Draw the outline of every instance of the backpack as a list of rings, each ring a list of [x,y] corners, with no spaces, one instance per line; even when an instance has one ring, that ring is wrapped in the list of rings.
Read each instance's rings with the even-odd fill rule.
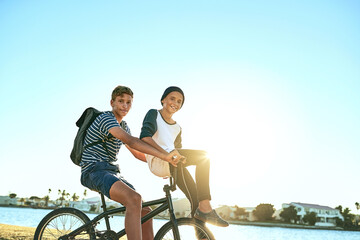
[[[70,157],[74,164],[79,165],[81,161],[82,154],[85,149],[86,148],[98,144],[102,143],[106,151],[109,153],[105,142],[112,138],[113,137],[111,134],[106,138],[89,144],[85,146],[83,146],[84,140],[88,129],[94,121],[96,117],[103,113],[103,112],[91,107],[89,107],[82,113],[81,117],[77,120],[76,125],[79,128],[76,136],[74,142]]]

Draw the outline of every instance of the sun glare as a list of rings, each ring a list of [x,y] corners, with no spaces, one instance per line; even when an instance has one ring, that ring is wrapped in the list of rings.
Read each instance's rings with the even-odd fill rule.
[[[272,121],[272,116],[264,116],[264,113],[252,109],[257,108],[246,108],[240,105],[236,112],[229,107],[219,106],[212,106],[212,109],[222,109],[222,115],[215,120],[211,121],[202,121],[200,125],[192,126],[193,129],[187,131],[195,136],[187,136],[191,141],[187,143],[194,148],[206,150],[211,160],[211,176],[221,184],[236,184],[237,186],[248,183],[249,179],[256,181],[260,181],[265,174],[274,157],[274,152],[278,149],[275,131],[276,126]],[[212,119],[212,110],[207,108],[197,114],[203,119]],[[237,181],[229,181],[229,177],[232,179],[236,177]]]

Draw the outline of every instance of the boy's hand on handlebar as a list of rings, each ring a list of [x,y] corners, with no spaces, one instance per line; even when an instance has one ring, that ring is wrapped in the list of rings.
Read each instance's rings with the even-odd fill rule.
[[[175,167],[177,167],[177,164],[180,162],[184,163],[186,162],[186,158],[184,156],[180,155],[178,151],[176,149],[174,150],[169,153],[170,157],[170,159],[171,160],[167,161]]]

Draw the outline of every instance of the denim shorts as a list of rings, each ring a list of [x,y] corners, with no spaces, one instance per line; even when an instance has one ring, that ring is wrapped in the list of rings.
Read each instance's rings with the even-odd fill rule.
[[[106,196],[111,200],[109,192],[111,187],[115,182],[120,181],[124,183],[132,189],[135,190],[135,188],[121,176],[118,166],[107,162],[98,162],[93,164],[91,167],[81,174],[81,184],[86,187],[92,190],[103,193]]]

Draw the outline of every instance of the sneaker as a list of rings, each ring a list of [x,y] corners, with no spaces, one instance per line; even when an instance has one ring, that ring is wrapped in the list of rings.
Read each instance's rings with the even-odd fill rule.
[[[225,227],[229,226],[229,223],[221,218],[216,212],[217,211],[213,210],[212,211],[208,213],[204,213],[202,212],[198,209],[197,208],[193,217],[204,222],[206,222],[213,225],[221,227]]]

